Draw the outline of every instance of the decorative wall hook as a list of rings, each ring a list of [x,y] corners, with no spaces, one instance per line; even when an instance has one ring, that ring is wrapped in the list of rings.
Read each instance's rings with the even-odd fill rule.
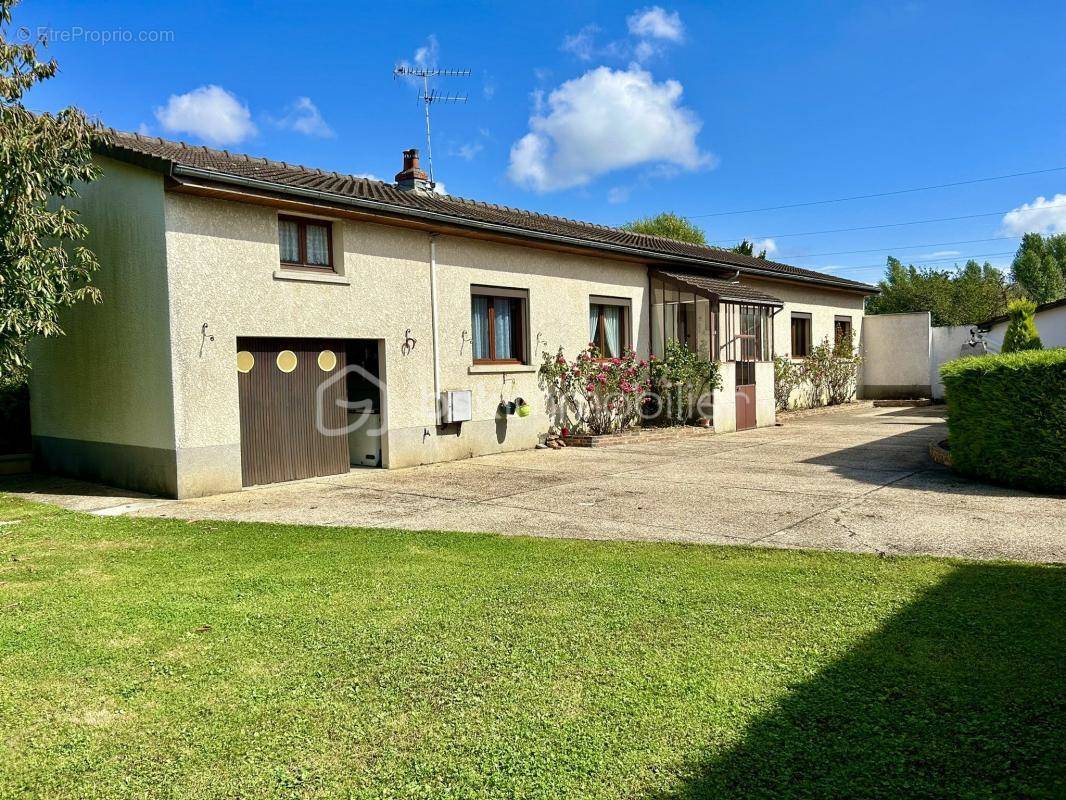
[[[460,355],[462,355],[466,342],[469,341],[472,343],[472,338],[469,338],[468,331],[464,329],[461,335],[461,340]]]
[[[404,341],[401,347],[401,351],[404,356],[408,355],[414,350],[417,343],[417,340],[411,336],[411,330],[409,327],[405,332]]]
[[[215,342],[215,336],[207,333],[209,326],[208,322],[204,322],[201,328],[201,341],[199,354],[202,359],[205,343],[208,341]]]

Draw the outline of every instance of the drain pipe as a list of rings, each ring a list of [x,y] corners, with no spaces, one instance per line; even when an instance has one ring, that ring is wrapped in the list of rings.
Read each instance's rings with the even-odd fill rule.
[[[433,360],[434,424],[439,426],[441,418],[440,374],[438,328],[438,314],[436,260],[436,243],[438,234],[430,234],[430,289],[431,311],[431,331]]]

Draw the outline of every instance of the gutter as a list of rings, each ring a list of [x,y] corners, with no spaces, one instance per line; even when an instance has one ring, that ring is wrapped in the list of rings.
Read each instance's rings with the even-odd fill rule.
[[[437,277],[436,247],[438,234],[430,234],[430,288],[431,310],[431,332],[433,356],[433,380],[435,419],[434,424],[439,426],[441,421],[440,362],[439,355],[438,326]]]
[[[874,286],[856,286],[804,276],[759,269],[754,267],[740,267],[711,259],[704,259],[678,255],[669,255],[608,243],[595,242],[571,236],[533,231],[495,223],[457,218],[453,215],[405,206],[397,206],[388,203],[288,185],[281,187],[275,183],[171,162],[169,173],[171,177],[185,176],[241,186],[279,194],[295,196],[405,217],[411,217],[462,228],[471,228],[504,235],[538,239],[582,248],[588,250],[614,252],[667,263],[683,263],[701,267],[712,266],[727,270],[777,279],[831,287],[858,292],[878,293]]]

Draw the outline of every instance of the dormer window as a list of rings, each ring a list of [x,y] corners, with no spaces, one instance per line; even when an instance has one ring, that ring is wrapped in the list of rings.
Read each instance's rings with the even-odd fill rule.
[[[298,269],[333,270],[331,223],[324,221],[296,217],[278,216],[278,229],[281,265],[285,268]]]

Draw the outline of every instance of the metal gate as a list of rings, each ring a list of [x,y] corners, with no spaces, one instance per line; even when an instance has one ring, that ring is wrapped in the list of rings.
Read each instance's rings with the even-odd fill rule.
[[[345,380],[341,377],[326,386],[321,397],[321,409],[316,410],[320,386],[341,375],[346,365],[344,342],[333,340],[282,338],[239,338],[237,358],[243,486],[346,473],[350,468],[347,438],[344,433],[326,434],[319,430],[320,421],[324,430],[342,431],[346,423],[346,409],[341,403],[346,400]]]

